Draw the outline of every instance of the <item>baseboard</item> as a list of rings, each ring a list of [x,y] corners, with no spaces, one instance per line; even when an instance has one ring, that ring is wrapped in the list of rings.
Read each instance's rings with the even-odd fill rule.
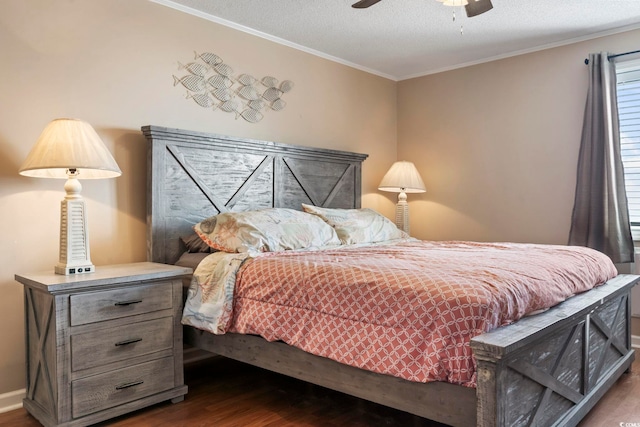
[[[0,394],[0,413],[2,413],[21,408],[22,406],[22,401],[26,394],[26,389],[22,389],[11,392]]]
[[[631,338],[632,347],[640,350],[640,336],[634,335],[632,335]]]

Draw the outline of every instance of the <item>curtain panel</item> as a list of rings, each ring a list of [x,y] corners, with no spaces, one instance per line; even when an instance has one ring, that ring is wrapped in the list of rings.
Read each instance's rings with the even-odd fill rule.
[[[624,173],[620,150],[620,140],[616,90],[616,74],[614,62],[609,61],[607,52],[589,55],[589,85],[585,110],[577,172],[576,192],[569,239],[569,244],[589,247],[601,251],[610,257],[614,263],[624,263],[633,262],[634,248],[629,222],[628,206],[624,180]]]

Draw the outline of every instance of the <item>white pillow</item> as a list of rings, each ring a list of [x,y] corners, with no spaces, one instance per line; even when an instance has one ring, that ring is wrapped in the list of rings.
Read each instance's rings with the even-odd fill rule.
[[[236,212],[227,212],[206,219],[195,225],[194,229],[203,241],[213,248],[227,252],[245,252],[252,251],[267,252],[310,248],[331,245],[339,245],[340,241],[335,231],[321,219],[303,212],[284,208],[271,208],[256,211]]]
[[[411,237],[408,234],[398,229],[394,223],[374,210],[366,208],[362,209],[344,209],[322,208],[310,205],[302,204],[303,210],[319,217],[334,228],[340,240],[344,244],[372,243]]]

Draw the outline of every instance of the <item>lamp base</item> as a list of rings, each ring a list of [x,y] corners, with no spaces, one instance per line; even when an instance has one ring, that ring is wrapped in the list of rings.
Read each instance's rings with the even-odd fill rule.
[[[68,275],[76,274],[93,273],[95,270],[95,266],[92,264],[87,264],[80,266],[75,266],[61,265],[59,264],[55,266],[55,274]]]
[[[409,234],[409,216],[408,207],[406,204],[404,205],[397,204],[396,207],[395,226],[396,224],[397,228]]]
[[[54,270],[56,274],[66,275],[77,274],[91,273],[95,271],[95,267],[90,258],[90,254],[88,232],[85,203],[80,194],[82,187],[77,178],[77,174],[75,170],[68,170],[68,176],[69,178],[65,184],[66,195],[61,204],[60,237],[60,246],[59,261]]]
[[[406,193],[402,192],[398,194],[398,201],[396,205],[396,210],[395,223],[397,228],[409,234],[409,207],[407,201]]]

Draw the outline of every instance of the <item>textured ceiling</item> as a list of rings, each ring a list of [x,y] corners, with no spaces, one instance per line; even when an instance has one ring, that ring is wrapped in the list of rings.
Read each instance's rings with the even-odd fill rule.
[[[395,80],[400,80],[563,44],[640,27],[640,0],[493,0],[493,10],[473,18],[466,17],[464,9],[445,6],[435,0],[385,0],[367,9],[353,9],[351,5],[355,0],[153,0],[158,3],[251,33]],[[457,20],[451,20],[455,9]]]

